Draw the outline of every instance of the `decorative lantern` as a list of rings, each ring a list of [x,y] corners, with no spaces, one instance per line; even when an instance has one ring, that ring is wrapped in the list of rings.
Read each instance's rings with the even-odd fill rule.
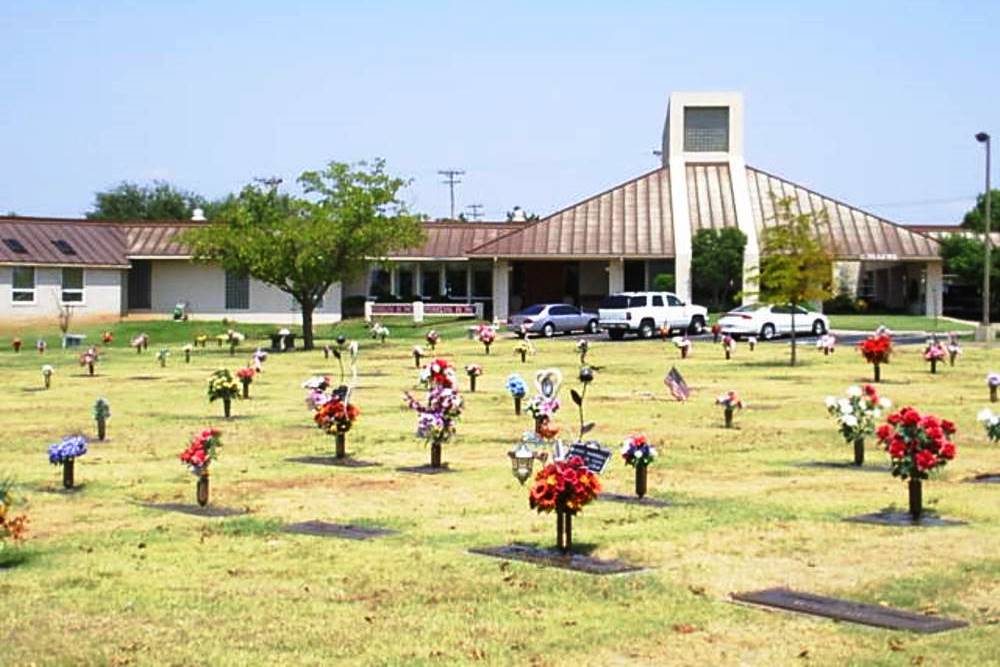
[[[511,461],[512,473],[522,486],[532,474],[533,470],[533,463],[537,455],[527,442],[522,440],[517,446],[509,451],[508,455]]]

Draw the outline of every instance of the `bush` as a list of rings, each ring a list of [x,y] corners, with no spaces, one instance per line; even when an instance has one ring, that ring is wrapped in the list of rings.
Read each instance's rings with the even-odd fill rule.
[[[652,282],[653,288],[656,291],[665,291],[674,292],[676,284],[675,276],[672,274],[660,273],[655,276]]]
[[[823,302],[823,312],[826,314],[861,314],[867,312],[869,308],[867,302],[862,299],[857,299],[845,292],[841,292],[831,299],[827,300]]]

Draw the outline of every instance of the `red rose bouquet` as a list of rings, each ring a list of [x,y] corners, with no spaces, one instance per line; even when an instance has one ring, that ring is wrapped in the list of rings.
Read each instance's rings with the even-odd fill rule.
[[[877,437],[892,459],[892,474],[903,479],[927,479],[929,472],[945,465],[956,456],[956,447],[950,438],[956,433],[955,424],[932,415],[922,415],[911,407],[904,407],[899,411],[888,416],[887,423],[878,428]]]
[[[537,473],[529,498],[530,507],[540,512],[549,512],[554,511],[574,515],[587,504],[596,498],[602,489],[598,477],[585,466],[582,457],[572,456],[563,461],[556,461],[547,465]]]
[[[217,449],[221,446],[220,429],[208,428],[193,437],[188,447],[180,455],[180,460],[189,465],[191,472],[197,476],[204,476],[208,474],[208,465],[217,458]]]
[[[887,333],[878,333],[859,343],[858,347],[866,361],[874,366],[875,383],[880,381],[880,365],[889,363],[892,350],[892,337]]]

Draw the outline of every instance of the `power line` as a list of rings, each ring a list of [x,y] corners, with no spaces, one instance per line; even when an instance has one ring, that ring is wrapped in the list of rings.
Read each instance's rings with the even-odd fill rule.
[[[474,221],[484,217],[484,214],[482,213],[483,205],[478,203],[466,205],[466,209],[469,209],[468,217]]]
[[[448,169],[444,170],[439,170],[437,173],[446,177],[443,183],[449,186],[450,196],[450,219],[455,220],[455,209],[454,186],[462,182],[462,181],[456,177],[466,174],[463,170]]]

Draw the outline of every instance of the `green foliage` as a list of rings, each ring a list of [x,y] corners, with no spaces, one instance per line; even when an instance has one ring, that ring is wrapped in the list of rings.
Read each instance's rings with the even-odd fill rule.
[[[323,171],[305,171],[298,179],[302,196],[279,192],[279,181],[260,181],[250,184],[219,210],[209,225],[189,231],[184,237],[197,260],[219,262],[225,269],[247,274],[292,296],[302,308],[303,342],[305,349],[313,348],[312,315],[316,305],[333,283],[348,280],[362,273],[372,258],[383,258],[391,252],[419,244],[424,239],[419,217],[409,213],[399,194],[409,181],[386,174],[382,159],[370,163],[347,164],[331,161]]]
[[[660,273],[655,276],[653,280],[653,289],[657,291],[666,291],[673,292],[675,289],[676,283],[675,274]]]
[[[195,208],[205,209],[210,203],[200,195],[180,189],[164,181],[155,181],[150,185],[141,185],[123,180],[119,185],[108,190],[95,193],[95,201],[92,209],[85,214],[88,219],[127,220],[189,220]]]
[[[780,304],[798,305],[828,299],[832,294],[832,258],[829,252],[821,243],[815,230],[817,225],[826,222],[827,215],[825,209],[818,212],[796,213],[792,208],[793,200],[788,197],[777,200],[772,193],[771,197],[774,204],[776,225],[765,230],[761,242],[760,296],[763,301]],[[796,364],[795,322],[792,316],[792,340],[790,362],[792,366]]]
[[[744,251],[747,240],[743,232],[732,226],[720,230],[712,229],[701,229],[692,238],[692,249],[691,272],[694,289],[704,290],[711,294],[713,308],[718,309],[723,298],[740,291],[742,284],[743,262]]]
[[[975,207],[966,213],[961,224],[963,228],[980,232],[984,232],[985,210],[986,197],[981,194],[977,196],[977,201]],[[991,209],[990,213],[991,231],[1000,231],[1000,189],[992,189],[990,194],[991,196]]]
[[[941,253],[944,264],[944,273],[955,276],[960,283],[971,287],[981,296],[984,275],[983,271],[985,263],[985,247],[982,239],[961,235],[950,235],[940,239]],[[995,310],[1000,294],[1000,254],[994,249],[991,255],[991,311]]]

